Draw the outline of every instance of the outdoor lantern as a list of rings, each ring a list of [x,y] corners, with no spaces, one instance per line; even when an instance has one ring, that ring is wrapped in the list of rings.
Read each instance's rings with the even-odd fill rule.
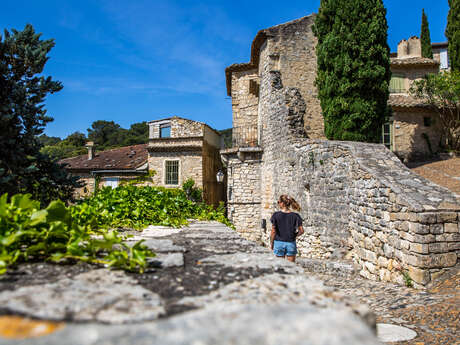
[[[224,178],[224,173],[220,170],[219,170],[216,175],[216,178],[218,183],[222,183]]]

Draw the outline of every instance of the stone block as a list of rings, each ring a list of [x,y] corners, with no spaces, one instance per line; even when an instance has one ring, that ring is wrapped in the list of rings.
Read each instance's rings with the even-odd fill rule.
[[[364,265],[369,272],[373,274],[377,273],[376,272],[376,268],[375,265],[369,262],[365,262]]]
[[[417,268],[417,267],[410,266],[409,265],[408,270],[409,275],[413,281],[422,285],[426,285],[429,281],[430,283],[431,278],[429,270],[425,270]]]
[[[400,240],[400,244],[402,249],[407,249],[408,251],[410,244],[410,242],[406,240]]]
[[[449,234],[444,234],[446,242],[456,242],[460,241],[460,233],[447,233]]]
[[[410,232],[417,234],[429,234],[430,232],[430,226],[423,224],[411,222],[408,224],[408,228]]]
[[[459,224],[453,223],[445,223],[444,226],[444,232],[447,233],[458,233],[459,231]]]
[[[430,254],[431,253],[444,253],[448,251],[448,246],[447,242],[435,242],[437,243],[432,243],[428,244]]]
[[[407,264],[415,266],[421,268],[438,268],[451,267],[455,265],[457,261],[457,257],[456,253],[444,253],[440,254],[420,255],[415,256],[411,256],[407,258]]]
[[[377,260],[377,264],[379,267],[383,267],[386,268],[388,265],[389,261],[386,257],[380,256],[379,256]]]
[[[365,237],[364,240],[364,244],[365,248],[369,250],[373,250],[374,249],[374,245],[371,238],[367,237]]]
[[[412,243],[411,242],[409,251],[421,254],[428,254],[429,252],[429,246],[428,244]]]
[[[394,254],[394,248],[388,244],[384,244],[383,248],[385,256],[388,258],[392,258]]]
[[[447,223],[454,222],[458,219],[457,217],[457,213],[453,212],[442,212],[437,214],[437,222],[440,223]]]
[[[449,242],[447,243],[448,247],[448,250],[451,251],[460,250],[460,242]]]
[[[409,224],[411,224],[407,221],[403,221],[401,222],[400,222],[398,227],[396,228],[399,230],[404,231],[408,231],[409,229]]]
[[[391,272],[386,269],[382,268],[379,271],[379,277],[381,281],[385,281],[387,282],[391,281]]]
[[[429,226],[431,235],[432,234],[440,234],[444,233],[444,228],[442,224],[438,223],[437,224],[433,224]]]
[[[424,224],[433,224],[437,222],[437,213],[431,213],[425,212],[427,213],[419,213],[417,216],[417,221]]]

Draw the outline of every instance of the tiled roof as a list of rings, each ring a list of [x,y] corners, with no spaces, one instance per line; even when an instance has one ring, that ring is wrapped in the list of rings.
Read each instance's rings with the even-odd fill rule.
[[[413,57],[411,58],[405,58],[401,59],[397,58],[392,58],[390,59],[392,67],[393,66],[421,66],[419,65],[436,66],[440,63],[432,59],[420,57]]]
[[[71,170],[134,170],[140,167],[147,162],[148,157],[147,144],[142,144],[140,145],[136,145],[118,148],[110,150],[97,152],[93,155],[93,159],[89,160],[87,154],[61,160],[59,163],[63,164],[67,164],[66,169]]]
[[[388,102],[388,106],[389,105],[393,107],[402,107],[406,108],[421,107],[429,107],[428,105],[419,99],[417,99],[409,95],[405,94],[390,94]]]

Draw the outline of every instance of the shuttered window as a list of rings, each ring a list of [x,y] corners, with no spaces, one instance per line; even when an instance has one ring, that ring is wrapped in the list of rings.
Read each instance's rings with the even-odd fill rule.
[[[390,86],[389,88],[390,93],[403,93],[406,91],[405,88],[405,82],[404,84],[405,79],[404,76],[400,75],[393,75],[391,78],[390,82]]]
[[[175,160],[176,161],[166,161],[165,164],[165,184],[168,185],[178,185],[179,183],[179,161]]]

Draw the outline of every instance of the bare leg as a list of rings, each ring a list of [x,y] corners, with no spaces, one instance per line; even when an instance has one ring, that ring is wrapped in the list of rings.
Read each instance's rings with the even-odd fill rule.
[[[295,255],[293,256],[287,256],[287,260],[291,262],[295,262],[296,256]]]

